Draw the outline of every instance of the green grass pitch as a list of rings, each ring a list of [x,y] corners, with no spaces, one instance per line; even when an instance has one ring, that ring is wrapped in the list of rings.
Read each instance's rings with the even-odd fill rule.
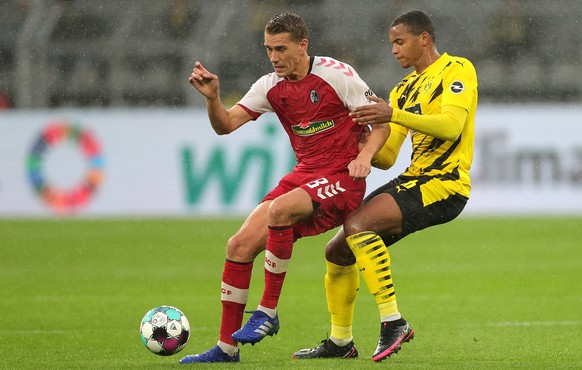
[[[331,233],[297,241],[279,307],[282,328],[277,336],[267,338],[258,345],[242,347],[240,364],[202,365],[197,367],[229,369],[380,369],[517,369],[582,368],[582,217],[520,218],[494,218],[462,217],[455,221],[411,235],[391,248],[392,266],[400,310],[416,331],[415,339],[404,346],[400,353],[377,365],[371,359],[379,330],[377,309],[363,282],[357,299],[354,334],[360,357],[352,360],[293,361],[290,354],[298,349],[316,345],[330,333],[324,292],[324,246]],[[123,220],[58,220],[0,220],[0,369],[159,369],[182,368],[177,362],[181,356],[205,350],[216,344],[220,314],[219,291],[226,239],[240,226],[241,220],[157,219]],[[173,305],[184,311],[192,325],[191,338],[185,349],[175,356],[161,357],[149,353],[140,341],[138,330],[141,318],[150,308],[165,304]],[[263,285],[262,257],[255,266],[248,308],[253,310],[258,303]]]

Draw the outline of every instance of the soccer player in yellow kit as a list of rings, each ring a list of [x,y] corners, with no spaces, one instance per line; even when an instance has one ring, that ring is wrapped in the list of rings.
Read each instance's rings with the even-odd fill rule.
[[[463,211],[470,194],[470,169],[473,157],[474,135],[474,121],[478,98],[476,71],[471,62],[464,58],[438,53],[435,41],[435,27],[430,17],[422,11],[414,10],[396,17],[390,27],[389,34],[393,54],[403,68],[414,67],[413,71],[393,88],[388,103],[374,97],[377,104],[358,107],[351,112],[353,120],[363,125],[389,122],[392,131],[384,146],[371,163],[377,167],[387,169],[393,165],[405,138],[410,133],[412,144],[411,164],[401,175],[372,192],[361,207],[348,216],[339,232],[328,244],[326,250],[327,271],[325,281],[328,308],[331,315],[331,336],[319,346],[294,352],[293,357],[300,359],[340,357],[348,358],[359,355],[353,341],[352,328],[355,297],[359,287],[359,270],[371,294],[375,297],[380,313],[381,329],[376,349],[371,359],[381,361],[400,350],[402,344],[413,339],[414,331],[398,310],[390,265],[391,261],[387,247],[409,234],[428,227],[451,221]]]

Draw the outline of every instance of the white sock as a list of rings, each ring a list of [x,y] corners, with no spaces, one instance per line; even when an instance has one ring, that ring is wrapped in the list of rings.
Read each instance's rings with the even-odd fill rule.
[[[338,346],[342,347],[348,345],[353,339],[353,337],[346,339],[340,339],[333,337],[328,338],[335,344]]]
[[[273,318],[275,317],[277,313],[277,309],[272,309],[259,305],[257,309],[265,313],[270,317]]]
[[[231,345],[221,341],[218,341],[217,345],[219,346],[222,351],[231,356],[234,356],[238,351],[238,347],[234,346]]]
[[[390,315],[381,317],[381,320],[379,321],[384,322],[395,321],[401,318],[402,317],[400,313]]]

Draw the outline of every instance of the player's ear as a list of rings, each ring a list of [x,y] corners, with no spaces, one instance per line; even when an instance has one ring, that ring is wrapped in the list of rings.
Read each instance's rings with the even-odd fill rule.
[[[431,37],[429,33],[425,31],[421,33],[421,45],[422,47],[426,47],[429,43],[431,39]]]
[[[304,53],[308,53],[307,52],[308,45],[309,43],[307,39],[303,39],[300,43],[301,48]]]

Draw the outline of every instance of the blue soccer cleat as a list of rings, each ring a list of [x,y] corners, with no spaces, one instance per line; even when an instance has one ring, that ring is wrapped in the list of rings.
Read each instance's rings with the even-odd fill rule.
[[[280,327],[278,318],[278,314],[273,318],[264,312],[259,310],[253,311],[246,311],[252,313],[251,317],[244,326],[233,334],[232,335],[232,339],[243,344],[250,343],[253,345],[261,340],[267,335],[271,336],[278,333]]]
[[[240,362],[240,350],[237,351],[235,355],[231,356],[223,351],[218,345],[209,350],[200,354],[193,355],[189,355],[183,358],[179,362],[180,364],[203,363],[211,363],[234,362]]]

